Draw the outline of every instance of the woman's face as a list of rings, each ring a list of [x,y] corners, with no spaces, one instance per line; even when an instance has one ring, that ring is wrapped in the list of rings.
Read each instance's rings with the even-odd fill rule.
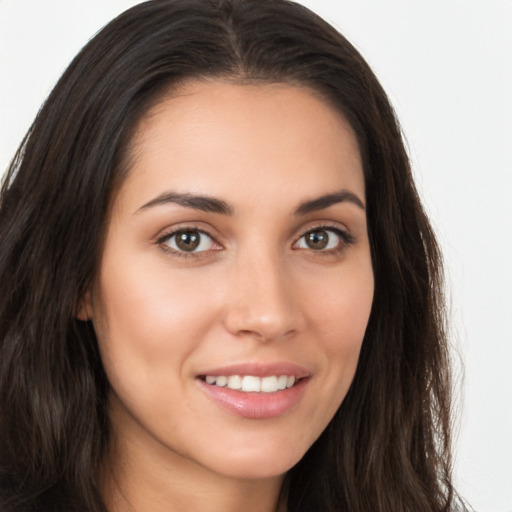
[[[282,85],[245,86],[205,80],[186,85],[152,109],[140,123],[131,148],[131,171],[114,199],[101,266],[79,316],[93,318],[105,369],[111,384],[111,416],[117,442],[130,448],[130,457],[161,462],[175,468],[186,467],[234,478],[261,478],[281,475],[296,464],[329,423],[345,396],[353,378],[372,302],[374,284],[364,207],[365,193],[361,160],[354,132],[339,114],[305,88]]]

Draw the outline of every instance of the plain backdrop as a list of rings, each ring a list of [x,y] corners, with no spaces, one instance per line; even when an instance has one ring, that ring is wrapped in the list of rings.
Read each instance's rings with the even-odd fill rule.
[[[459,379],[456,394],[459,398],[458,435],[456,441],[456,481],[460,492],[478,512],[512,512],[512,119],[512,0],[301,0],[307,5],[336,26],[366,57],[388,92],[403,127],[420,191],[437,231],[445,254],[451,312],[454,353],[460,354],[463,364],[455,363],[454,370]],[[90,37],[115,15],[138,2],[132,0],[0,0],[0,172],[4,170],[44,99],[70,60]]]

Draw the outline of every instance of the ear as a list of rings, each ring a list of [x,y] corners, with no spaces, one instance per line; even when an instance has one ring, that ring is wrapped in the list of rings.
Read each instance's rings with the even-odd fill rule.
[[[86,321],[91,320],[93,316],[92,299],[90,290],[87,290],[81,300],[79,304],[77,314],[77,318],[82,321]]]

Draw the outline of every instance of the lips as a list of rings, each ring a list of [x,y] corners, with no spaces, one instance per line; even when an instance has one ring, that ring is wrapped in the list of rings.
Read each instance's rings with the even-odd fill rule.
[[[279,363],[264,365],[251,363],[207,370],[196,379],[207,396],[223,409],[236,415],[252,419],[261,419],[270,418],[282,415],[294,408],[299,402],[307,386],[311,376],[310,372],[303,368],[289,363]]]

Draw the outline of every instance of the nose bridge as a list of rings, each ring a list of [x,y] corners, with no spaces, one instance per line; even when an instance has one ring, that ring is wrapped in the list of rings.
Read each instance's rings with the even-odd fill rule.
[[[290,334],[300,328],[299,313],[292,289],[292,284],[286,264],[284,260],[277,251],[270,247],[260,248],[259,250],[243,251],[233,264],[230,287],[232,292],[226,316],[226,327],[232,334],[241,335],[250,335],[264,341],[269,341]]]

